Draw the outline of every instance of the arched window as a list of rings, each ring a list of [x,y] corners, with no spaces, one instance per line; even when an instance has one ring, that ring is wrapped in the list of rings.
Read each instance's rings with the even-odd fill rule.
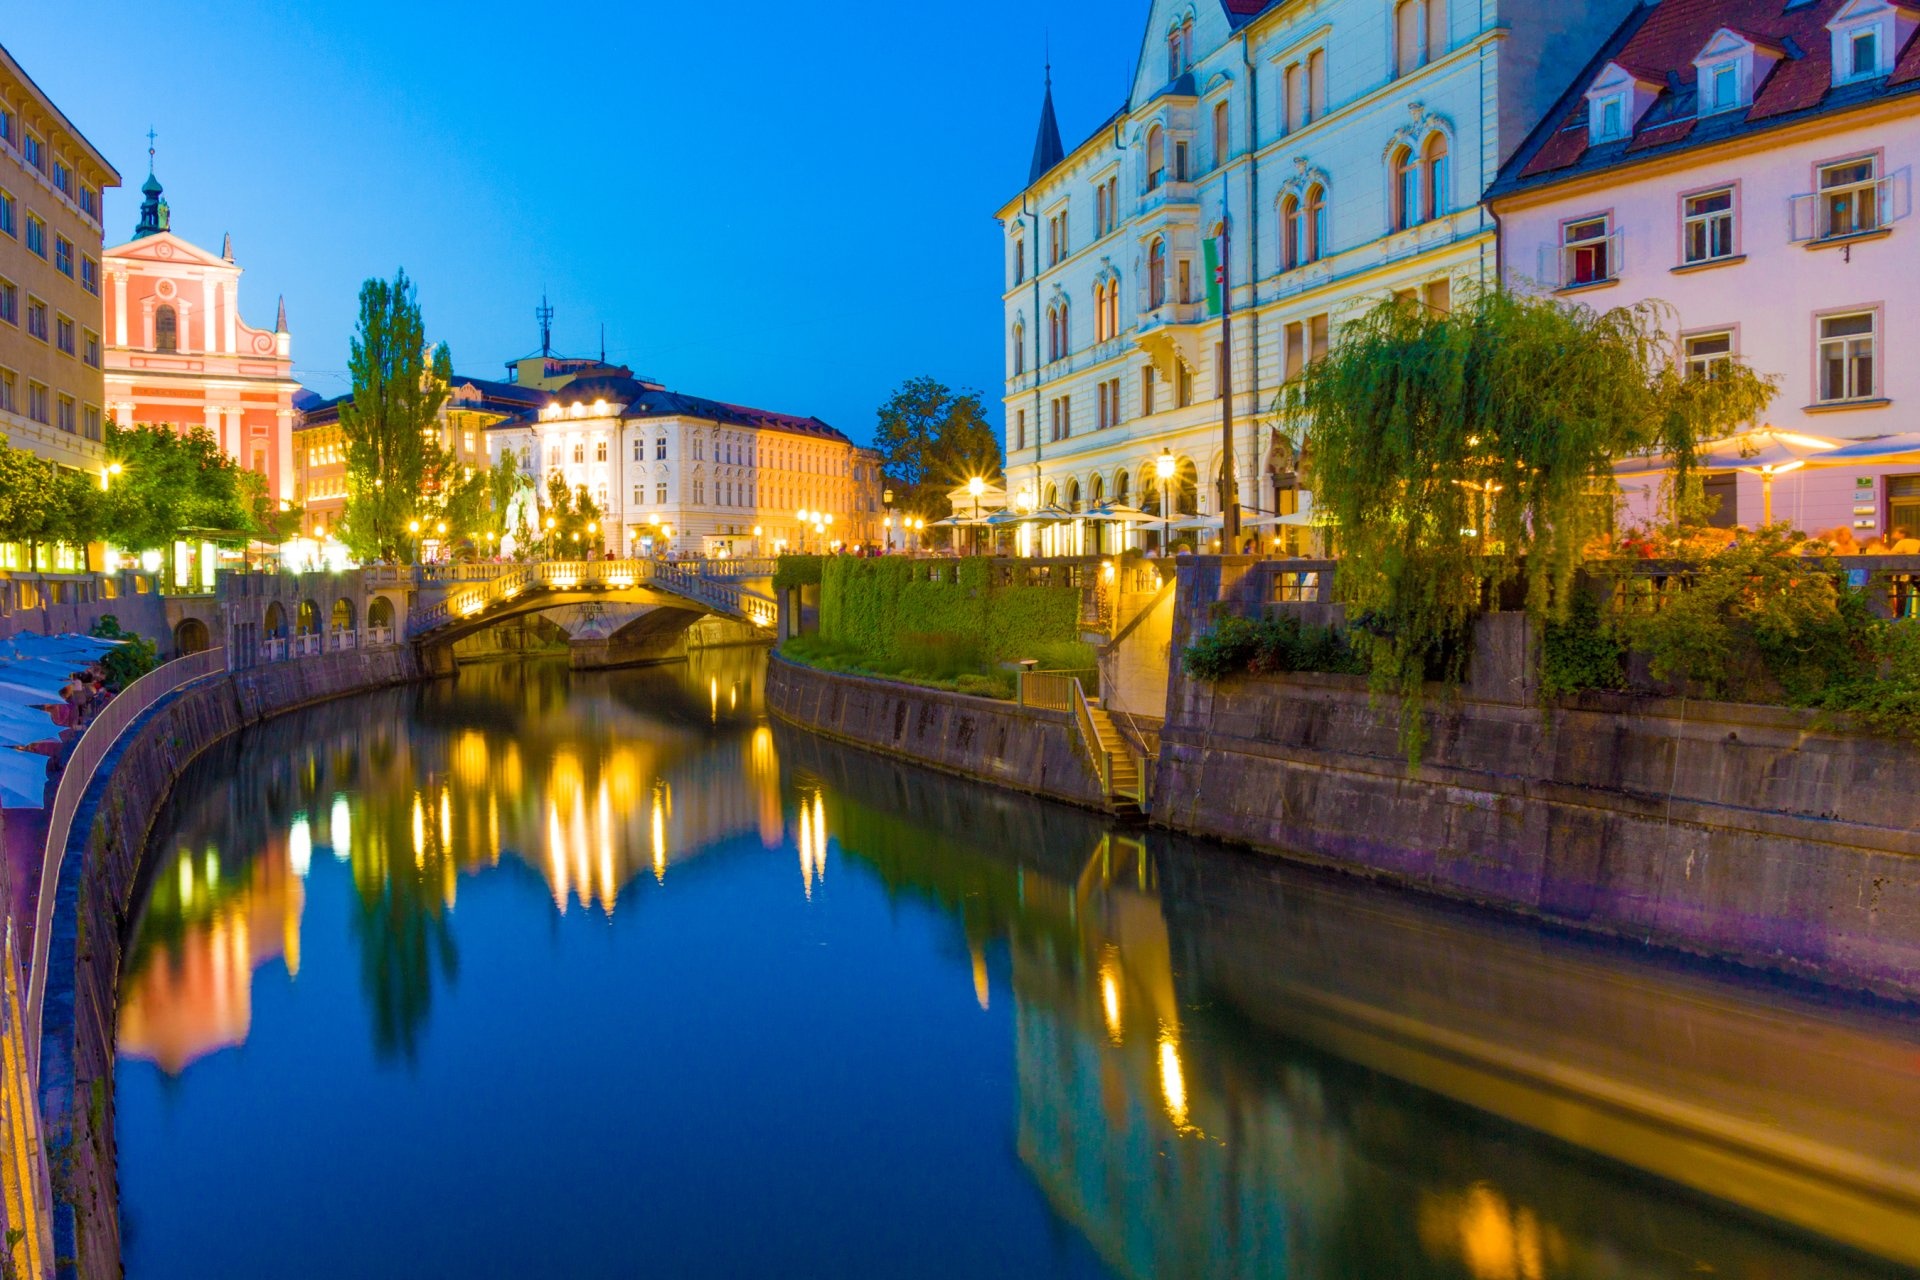
[[[1171,495],[1176,514],[1183,516],[1195,516],[1199,514],[1199,492],[1197,466],[1189,459],[1183,458],[1178,461]]]
[[[1024,250],[1024,238],[1022,233],[1016,232],[1012,238],[1012,249],[1013,263],[1012,278],[1015,285],[1023,283],[1025,279],[1026,257]]]
[[[1025,373],[1024,354],[1024,324],[1016,322],[1012,333],[1013,351],[1012,368],[1014,376],[1019,376]]]
[[[1401,146],[1392,153],[1391,168],[1393,184],[1392,206],[1392,229],[1406,230],[1420,221],[1420,179],[1419,166],[1410,147]]]
[[[1449,43],[1448,0],[1426,0],[1426,35],[1427,57],[1430,62],[1446,54]]]
[[[1078,479],[1073,479],[1068,482],[1067,495],[1067,510],[1078,513],[1081,509],[1081,487]]]
[[[1095,330],[1096,343],[1104,342],[1111,336],[1106,330],[1107,316],[1106,298],[1107,286],[1104,281],[1097,281],[1094,286]]]
[[[1069,304],[1063,300],[1058,307],[1058,333],[1056,359],[1065,358],[1070,352]]]
[[[1307,190],[1304,208],[1304,217],[1306,240],[1306,261],[1317,261],[1327,251],[1329,239],[1327,224],[1327,212],[1324,188],[1316,183]]]
[[[1423,65],[1424,44],[1421,29],[1423,0],[1401,0],[1394,10],[1395,74],[1403,76]]]
[[[1157,309],[1165,304],[1167,295],[1166,254],[1166,242],[1162,239],[1156,239],[1151,246],[1149,254],[1149,309]]]
[[[1160,126],[1156,125],[1149,130],[1147,142],[1147,190],[1154,191],[1166,181],[1165,132]]]
[[[1308,91],[1308,111],[1310,120],[1317,120],[1325,116],[1328,110],[1328,93],[1326,67],[1326,56],[1324,50],[1317,49],[1308,55],[1307,67]]]
[[[1100,506],[1104,501],[1104,477],[1097,474],[1090,478],[1088,489],[1088,501],[1090,506]]]
[[[1283,268],[1288,269],[1297,268],[1307,262],[1304,226],[1299,200],[1289,193],[1281,202],[1282,252]]]
[[[1117,276],[1109,282],[1107,293],[1107,306],[1108,310],[1107,331],[1109,339],[1117,338],[1119,333],[1119,306],[1120,282]]]
[[[174,352],[178,350],[178,327],[175,309],[170,305],[162,305],[155,311],[155,350],[163,352]]]
[[[1425,147],[1425,163],[1427,182],[1427,218],[1437,218],[1451,212],[1450,191],[1451,187],[1449,145],[1445,136],[1436,132],[1428,140]]]

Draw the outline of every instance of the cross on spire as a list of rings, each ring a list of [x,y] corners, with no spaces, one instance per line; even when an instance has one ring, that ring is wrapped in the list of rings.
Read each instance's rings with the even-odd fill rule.
[[[154,173],[155,143],[157,139],[157,133],[151,126],[147,135],[149,142],[149,170],[150,176]]]

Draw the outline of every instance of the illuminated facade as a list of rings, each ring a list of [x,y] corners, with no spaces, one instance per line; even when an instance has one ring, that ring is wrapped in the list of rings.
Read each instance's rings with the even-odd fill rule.
[[[101,349],[104,327],[102,291],[102,192],[120,183],[119,174],[4,49],[0,47],[0,434],[14,447],[28,450],[64,467],[98,473],[104,462],[103,425],[107,404]]]
[[[1458,289],[1495,279],[1495,228],[1479,197],[1562,88],[1539,68],[1583,59],[1634,7],[1632,0],[1564,0],[1549,6],[1513,0],[1154,0],[1128,100],[1070,151],[1062,143],[1049,88],[1026,186],[1002,207],[1007,485],[1018,501],[1076,509],[1116,500],[1159,513],[1158,457],[1170,452],[1169,509],[1200,530],[1217,526],[1226,393],[1231,392],[1237,489],[1243,508],[1287,515],[1299,506],[1295,459],[1274,434],[1270,406],[1284,382],[1325,351],[1344,314],[1394,294],[1445,309]],[[1225,323],[1208,307],[1208,244],[1225,236],[1231,287],[1231,378],[1226,377]]]
[[[585,552],[638,556],[680,553],[735,556],[882,543],[883,484],[879,457],[821,421],[674,393],[654,383],[626,377],[589,377],[568,382],[542,410],[489,431],[492,458],[511,452],[542,489],[556,473],[573,489],[584,488],[603,513],[601,545]],[[804,527],[797,513],[811,513]]]
[[[241,320],[239,290],[242,269],[233,257],[230,237],[218,256],[173,233],[160,182],[150,174],[144,185],[140,219],[132,241],[105,251],[106,397],[109,413],[122,423],[166,424],[182,430],[203,425],[240,467],[264,476],[270,496],[289,503],[296,496],[292,444],[295,383],[284,301],[279,306],[274,331],[253,328]]]

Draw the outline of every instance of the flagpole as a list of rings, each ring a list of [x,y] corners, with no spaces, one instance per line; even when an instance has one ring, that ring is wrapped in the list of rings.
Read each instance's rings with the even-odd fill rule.
[[[1229,268],[1230,250],[1228,225],[1223,218],[1216,276],[1221,298],[1222,350],[1220,375],[1222,398],[1223,432],[1222,475],[1220,487],[1222,526],[1222,550],[1225,555],[1237,554],[1240,530],[1240,513],[1237,492],[1237,469],[1234,450],[1231,317],[1232,311]]]

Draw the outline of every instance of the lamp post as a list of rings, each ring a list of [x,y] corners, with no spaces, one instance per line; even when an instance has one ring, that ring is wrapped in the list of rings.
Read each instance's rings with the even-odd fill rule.
[[[1163,520],[1163,538],[1161,550],[1163,555],[1167,554],[1170,541],[1170,508],[1168,488],[1176,469],[1176,462],[1169,447],[1163,447],[1162,453],[1156,461],[1156,469],[1160,482],[1160,497]]]
[[[972,499],[973,517],[975,528],[970,534],[970,541],[977,554],[978,546],[977,526],[979,518],[980,499],[984,491],[985,483],[983,478],[977,475],[970,478],[967,485],[968,491]]]
[[[894,492],[889,486],[883,489],[883,502],[886,513],[883,523],[886,531],[886,546],[890,552],[893,548],[892,536],[893,526],[893,515],[892,510],[894,499]]]
[[[754,542],[754,556],[759,557],[762,552],[762,545],[763,527],[759,525],[754,525],[752,531]]]

